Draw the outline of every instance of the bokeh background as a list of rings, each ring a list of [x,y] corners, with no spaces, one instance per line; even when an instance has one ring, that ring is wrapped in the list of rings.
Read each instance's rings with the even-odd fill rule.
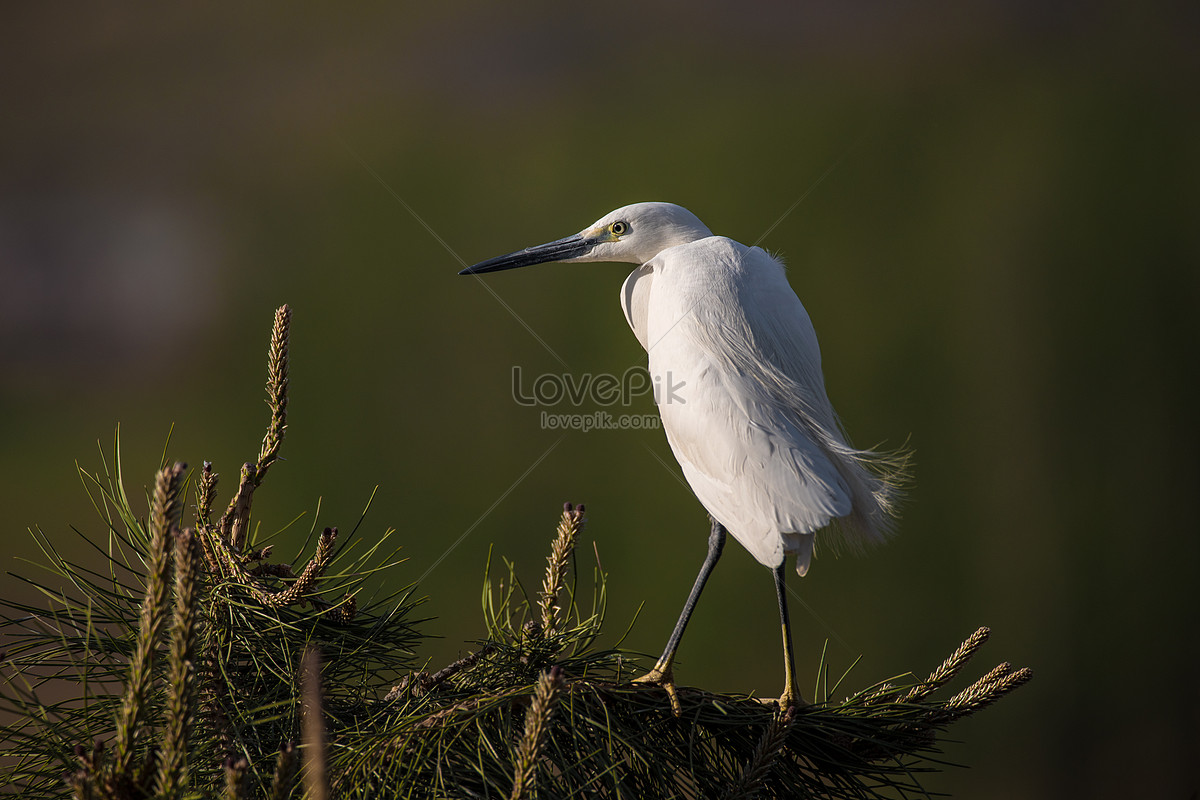
[[[560,503],[587,501],[593,541],[609,574],[609,644],[641,610],[626,645],[651,654],[660,650],[705,549],[706,515],[683,485],[661,432],[544,432],[539,413],[511,400],[511,373],[619,373],[645,360],[616,303],[624,265],[549,266],[488,277],[487,285],[454,274],[466,263],[572,233],[617,205],[656,198],[684,204],[720,233],[781,253],[821,336],[829,392],[857,443],[914,446],[917,468],[898,539],[864,558],[821,558],[796,588],[810,609],[794,606],[803,685],[811,686],[824,642],[835,673],[863,655],[848,681],[854,686],[934,665],[980,623],[995,631],[976,673],[1003,659],[1035,668],[1035,682],[980,717],[955,727],[946,758],[968,766],[929,779],[929,788],[968,798],[1195,797],[1200,756],[1196,375],[1200,289],[1200,14],[1194,4],[963,1],[959,3],[393,4],[307,8],[219,3],[6,6],[0,38],[0,473],[5,571],[36,574],[32,525],[66,549],[82,547],[69,528],[100,532],[74,467],[100,468],[118,422],[131,483],[150,479],[172,423],[171,458],[213,461],[229,482],[256,450],[266,418],[261,389],[271,310],[285,301],[294,306],[291,425],[284,453],[254,507],[266,531],[291,521],[352,526],[375,485],[380,488],[360,536],[397,528],[408,559],[392,580],[422,583],[432,666],[452,660],[482,634],[479,594],[489,546],[535,584]],[[777,693],[782,678],[769,573],[731,545],[681,651],[680,680],[718,690]],[[5,573],[5,596],[29,591]],[[629,412],[654,413],[645,396]]]

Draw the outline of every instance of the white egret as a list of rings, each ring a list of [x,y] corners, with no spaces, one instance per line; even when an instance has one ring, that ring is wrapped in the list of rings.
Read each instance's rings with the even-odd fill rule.
[[[818,341],[808,314],[788,282],[781,262],[762,250],[715,235],[691,212],[673,203],[637,203],[613,211],[575,235],[474,264],[459,274],[480,274],[548,262],[631,262],[638,265],[622,285],[620,299],[627,321],[648,356],[648,369],[656,385],[680,386],[671,397],[656,397],[666,437],[691,487],[712,518],[708,554],[662,656],[643,681],[664,685],[678,711],[672,666],[682,635],[704,586],[721,553],[727,531],[774,574],[785,657],[785,684],[780,707],[804,703],[797,687],[785,590],[784,558],[793,554],[798,574],[806,575],[818,534],[822,543],[858,549],[882,541],[891,529],[900,458],[852,448],[825,392]]]

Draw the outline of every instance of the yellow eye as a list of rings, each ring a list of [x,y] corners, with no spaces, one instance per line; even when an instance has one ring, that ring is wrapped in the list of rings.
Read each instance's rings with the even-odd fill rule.
[[[629,225],[625,222],[619,221],[612,223],[609,227],[610,231],[615,235],[620,236],[624,235],[629,232]]]

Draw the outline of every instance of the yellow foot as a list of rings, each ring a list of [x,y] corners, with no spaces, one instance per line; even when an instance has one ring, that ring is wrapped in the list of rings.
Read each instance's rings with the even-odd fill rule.
[[[788,686],[777,702],[780,711],[786,713],[789,708],[802,709],[809,705],[798,691],[794,687]]]
[[[670,701],[673,713],[677,717],[681,716],[682,711],[680,702],[677,694],[672,671],[668,666],[664,671],[657,666],[647,674],[633,680],[633,683],[649,684],[661,686],[666,692]]]
[[[799,710],[807,707],[810,705],[794,687],[788,687],[783,694],[778,699],[772,698],[757,698],[761,704],[772,706],[776,706],[781,713],[785,712],[790,708]]]

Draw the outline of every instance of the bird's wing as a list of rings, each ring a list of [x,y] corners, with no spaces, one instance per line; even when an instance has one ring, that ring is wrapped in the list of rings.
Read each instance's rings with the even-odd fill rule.
[[[824,390],[817,339],[808,316],[783,274],[782,265],[759,248],[748,248],[718,236],[667,250],[651,263],[656,272],[646,312],[650,371],[658,385],[682,385],[677,392],[680,402],[659,398],[660,412],[669,441],[699,499],[764,565],[777,566],[785,552],[799,552],[812,541],[806,537],[836,518],[853,515],[872,498],[872,478],[845,440]],[[842,531],[856,544],[861,530]],[[870,541],[872,530],[861,537]]]
[[[651,371],[660,384],[678,385],[676,402],[664,397],[659,404],[666,435],[688,481],[703,505],[762,563],[774,567],[801,542],[784,537],[783,533],[810,534],[826,525],[832,518],[851,513],[850,495],[839,474],[817,444],[775,408],[752,399],[744,376],[726,374],[720,365],[702,357],[688,359],[664,340],[662,355],[672,364],[669,368],[659,363],[658,350],[652,351]]]
[[[642,347],[648,351],[646,318],[653,278],[653,267],[646,263],[632,272],[623,283],[621,291],[621,305],[628,323]]]

